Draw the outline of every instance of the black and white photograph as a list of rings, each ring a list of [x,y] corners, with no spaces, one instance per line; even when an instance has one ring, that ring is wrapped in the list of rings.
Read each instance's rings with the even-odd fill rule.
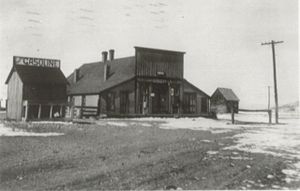
[[[299,190],[300,185],[299,41],[299,6],[298,0],[0,0],[0,190]]]

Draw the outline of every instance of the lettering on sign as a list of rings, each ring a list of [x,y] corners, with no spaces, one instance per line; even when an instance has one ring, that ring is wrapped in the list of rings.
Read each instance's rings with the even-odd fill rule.
[[[165,76],[166,75],[165,72],[161,71],[157,71],[157,76]]]
[[[60,60],[52,59],[37,58],[29,57],[24,57],[14,56],[13,62],[14,60],[14,65],[25,65],[34,66],[45,67],[60,68]]]

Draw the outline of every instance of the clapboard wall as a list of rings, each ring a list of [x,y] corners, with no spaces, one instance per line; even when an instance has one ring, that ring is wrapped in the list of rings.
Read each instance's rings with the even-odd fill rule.
[[[19,76],[16,71],[14,71],[8,83],[7,98],[8,98],[7,103],[7,117],[8,119],[21,120],[22,116],[22,104],[23,84]]]
[[[183,79],[183,63],[184,59],[183,57],[184,53],[178,52],[169,51],[145,48],[135,47],[136,49],[136,75],[139,77],[143,76],[144,77],[155,77],[159,76],[159,77]]]

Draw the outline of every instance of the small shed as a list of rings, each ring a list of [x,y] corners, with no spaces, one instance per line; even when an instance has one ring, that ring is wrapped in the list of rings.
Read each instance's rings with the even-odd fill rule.
[[[60,60],[27,57],[19,57],[15,56],[12,68],[5,83],[8,85],[7,96],[7,108],[6,113],[8,119],[19,120],[45,119],[55,117],[63,117],[64,109],[67,100],[66,89],[68,82],[64,75],[60,69]]]
[[[239,107],[239,99],[233,91],[232,89],[228,88],[217,88],[211,97],[211,111],[217,113],[230,113],[231,111],[232,106],[233,108],[235,113],[238,113]]]

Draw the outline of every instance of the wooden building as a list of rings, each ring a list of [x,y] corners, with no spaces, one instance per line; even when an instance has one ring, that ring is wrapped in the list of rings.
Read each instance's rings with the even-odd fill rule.
[[[23,57],[15,56],[13,59],[13,65],[5,83],[8,85],[7,96],[7,119],[22,120],[42,119],[56,117],[62,117],[64,112],[67,99],[66,90],[67,80],[60,69],[60,60]]]
[[[238,113],[239,105],[239,99],[233,91],[232,89],[226,88],[217,88],[211,97],[211,111],[217,113],[230,113],[231,111],[232,106],[233,108],[235,113]]]
[[[69,105],[67,112],[68,117],[84,117],[104,115],[111,116],[165,116],[177,114],[196,115],[209,115],[209,96],[198,88],[191,84],[183,77],[184,63],[184,52],[171,51],[140,47],[135,47],[135,56],[115,59],[114,50],[107,52],[102,52],[102,61],[92,63],[84,64],[73,72],[68,78],[69,84],[67,90]]]

